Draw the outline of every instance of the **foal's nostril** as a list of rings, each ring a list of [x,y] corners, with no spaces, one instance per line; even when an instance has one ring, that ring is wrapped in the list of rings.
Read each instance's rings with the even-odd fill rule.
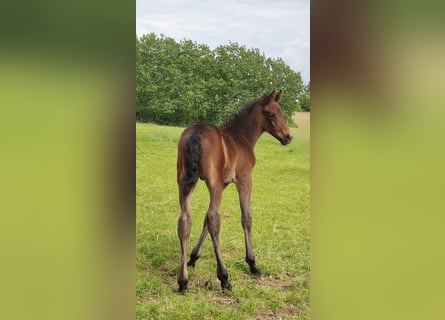
[[[288,142],[290,142],[292,140],[292,136],[290,134],[286,134],[285,137]]]

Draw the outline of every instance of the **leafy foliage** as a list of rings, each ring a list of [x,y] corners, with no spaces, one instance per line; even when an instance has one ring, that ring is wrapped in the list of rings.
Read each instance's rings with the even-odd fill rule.
[[[305,86],[298,100],[301,110],[302,111],[306,112],[310,112],[310,83],[306,86]]]
[[[151,33],[136,39],[136,112],[137,120],[144,122],[152,122],[160,124],[185,126],[192,123],[205,122],[219,124],[225,117],[247,101],[275,90],[283,89],[285,93],[280,103],[287,120],[291,123],[291,114],[299,109],[298,102],[305,93],[306,87],[302,82],[300,73],[295,72],[279,58],[275,59],[268,58],[257,49],[249,49],[236,43],[221,45],[212,50],[206,45],[194,42],[185,39],[179,42],[167,37]]]

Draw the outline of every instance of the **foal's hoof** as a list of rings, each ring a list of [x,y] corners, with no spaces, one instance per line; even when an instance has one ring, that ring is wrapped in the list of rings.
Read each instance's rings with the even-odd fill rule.
[[[257,276],[261,275],[261,272],[259,268],[255,265],[249,265],[250,269],[252,275]]]
[[[185,281],[178,281],[179,286],[179,290],[177,291],[181,294],[184,294],[187,290],[187,283],[189,282]]]
[[[227,281],[223,281],[225,282],[221,282],[221,287],[223,291],[232,291],[232,287],[230,283]]]
[[[193,267],[193,268],[195,267],[195,263],[198,259],[199,257],[198,255],[194,255],[193,252],[190,257],[190,259],[187,264],[189,267]]]
[[[260,276],[261,274],[261,272],[259,268],[255,267],[256,268],[251,268],[251,271],[252,275],[256,276]]]
[[[250,270],[252,275],[259,276],[261,274],[260,269],[256,266],[255,259],[250,259],[246,258],[246,261],[249,266]]]
[[[195,261],[190,260],[187,264],[187,266],[195,268],[195,263],[196,259]]]

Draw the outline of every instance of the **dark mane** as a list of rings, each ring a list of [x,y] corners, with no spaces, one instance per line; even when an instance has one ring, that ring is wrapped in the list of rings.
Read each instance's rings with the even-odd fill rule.
[[[247,102],[237,111],[236,111],[231,114],[226,118],[221,125],[221,127],[229,127],[235,124],[238,119],[245,118],[250,112],[252,108],[256,103],[259,99],[255,99]]]

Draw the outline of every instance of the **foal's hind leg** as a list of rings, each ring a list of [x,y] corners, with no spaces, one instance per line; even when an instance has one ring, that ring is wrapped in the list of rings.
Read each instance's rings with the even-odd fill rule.
[[[199,259],[201,252],[201,248],[204,241],[208,233],[207,221],[206,218],[204,220],[202,232],[198,242],[191,252],[190,259],[187,265],[195,268],[195,264],[198,259]],[[223,184],[223,189],[227,188],[228,183]]]
[[[197,244],[193,249],[190,256],[190,259],[187,265],[193,267],[195,267],[195,263],[198,259],[200,256],[201,252],[201,248],[204,241],[208,233],[207,219],[204,219],[203,229],[199,240]]]
[[[221,283],[221,288],[224,290],[231,290],[232,288],[228,280],[228,274],[227,269],[224,264],[221,254],[219,239],[220,223],[220,219],[218,211],[221,201],[223,186],[217,185],[211,185],[210,183],[206,183],[210,193],[210,202],[209,209],[206,215],[206,222],[208,230],[211,236],[217,261],[217,276]]]
[[[252,221],[250,209],[250,200],[252,184],[250,175],[238,180],[237,187],[239,197],[241,212],[242,215],[241,220],[244,233],[246,252],[246,261],[250,268],[251,273],[256,275],[260,274],[260,269],[257,267],[253,250],[251,236],[251,231]]]
[[[188,279],[188,273],[186,261],[187,250],[188,242],[190,235],[191,226],[192,220],[190,212],[191,210],[191,193],[185,197],[181,203],[181,212],[180,216],[178,220],[178,227],[177,229],[181,247],[181,259],[179,272],[178,276],[179,292],[182,293],[187,289]]]

